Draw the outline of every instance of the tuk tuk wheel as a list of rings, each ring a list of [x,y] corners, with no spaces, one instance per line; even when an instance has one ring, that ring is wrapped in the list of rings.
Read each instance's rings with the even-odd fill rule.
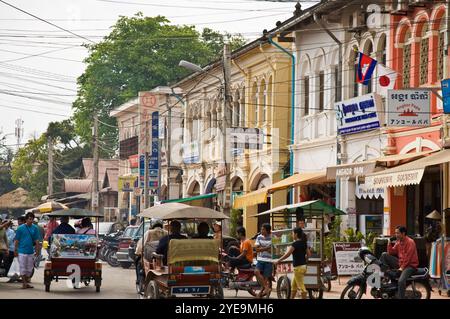
[[[156,282],[157,281],[151,280],[146,286],[144,295],[146,299],[160,299],[160,293],[159,288]]]
[[[211,298],[216,299],[224,299],[224,293],[222,285],[219,284],[218,286],[212,287],[212,291]]]
[[[286,276],[281,276],[277,281],[277,295],[278,299],[289,299],[291,294],[291,286],[290,279]]]
[[[323,288],[318,288],[320,289],[307,289],[309,295],[309,299],[323,299]]]
[[[96,286],[96,291],[97,293],[100,292],[100,286]]]
[[[45,287],[45,292],[50,292],[50,284],[46,284]]]

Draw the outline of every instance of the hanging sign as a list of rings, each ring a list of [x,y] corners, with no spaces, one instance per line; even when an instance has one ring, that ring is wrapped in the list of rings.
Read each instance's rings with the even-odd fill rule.
[[[380,127],[380,121],[377,110],[379,109],[380,103],[379,97],[372,93],[341,102],[335,104],[337,122],[338,134],[344,135],[356,133],[375,129]]]
[[[431,117],[430,118],[431,92],[427,89],[420,89],[416,90],[388,90],[388,99],[387,103],[388,115],[388,126],[407,126],[411,127],[422,126],[429,126]]]
[[[450,79],[446,79],[441,82],[442,93],[443,103],[444,113],[446,114],[450,114]]]

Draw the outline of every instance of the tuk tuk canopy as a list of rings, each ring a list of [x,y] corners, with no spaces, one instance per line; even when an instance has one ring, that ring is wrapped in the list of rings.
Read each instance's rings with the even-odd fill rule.
[[[52,217],[61,217],[66,216],[75,218],[94,217],[104,217],[103,215],[95,212],[84,209],[78,208],[69,208],[71,209],[63,210],[58,210],[51,213],[46,214],[47,216]]]
[[[145,209],[142,213],[138,214],[138,217],[151,218],[166,220],[177,219],[214,219],[219,220],[228,219],[229,217],[222,213],[208,208],[202,207],[191,206],[180,203],[168,203],[164,204],[158,205]]]
[[[277,213],[285,211],[290,212],[294,212],[297,208],[302,208],[304,213],[305,217],[314,217],[323,215],[327,214],[334,215],[347,215],[344,211],[340,210],[333,206],[328,204],[321,200],[312,200],[314,201],[309,201],[292,204],[289,205],[279,206],[267,211],[251,216],[256,217],[269,214]]]

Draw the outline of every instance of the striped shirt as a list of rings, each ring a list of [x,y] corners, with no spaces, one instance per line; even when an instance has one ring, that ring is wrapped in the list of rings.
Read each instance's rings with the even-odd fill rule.
[[[261,248],[271,247],[272,243],[272,239],[271,235],[266,236],[266,237],[262,235],[258,235],[257,239],[256,237],[255,247],[263,247]],[[257,259],[258,261],[262,261],[271,262],[272,260],[272,255],[270,250],[267,251],[257,252]]]

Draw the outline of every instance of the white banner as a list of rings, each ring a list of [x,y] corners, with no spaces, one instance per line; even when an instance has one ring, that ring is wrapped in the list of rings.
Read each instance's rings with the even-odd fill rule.
[[[406,126],[410,127],[421,126],[430,126],[430,118],[431,92],[427,89],[419,89],[417,90],[388,90],[388,101],[387,105],[388,113],[388,126]]]
[[[339,276],[344,275],[356,275],[361,273],[364,269],[364,264],[362,260],[358,257],[358,252],[361,247],[361,243],[333,243],[335,257],[336,259],[336,264],[337,272]]]
[[[366,176],[365,179],[366,184],[376,188],[380,187],[390,187],[410,185],[419,184],[422,178],[424,173],[424,169],[416,169],[418,170],[413,170],[388,174],[383,174],[371,176]]]

